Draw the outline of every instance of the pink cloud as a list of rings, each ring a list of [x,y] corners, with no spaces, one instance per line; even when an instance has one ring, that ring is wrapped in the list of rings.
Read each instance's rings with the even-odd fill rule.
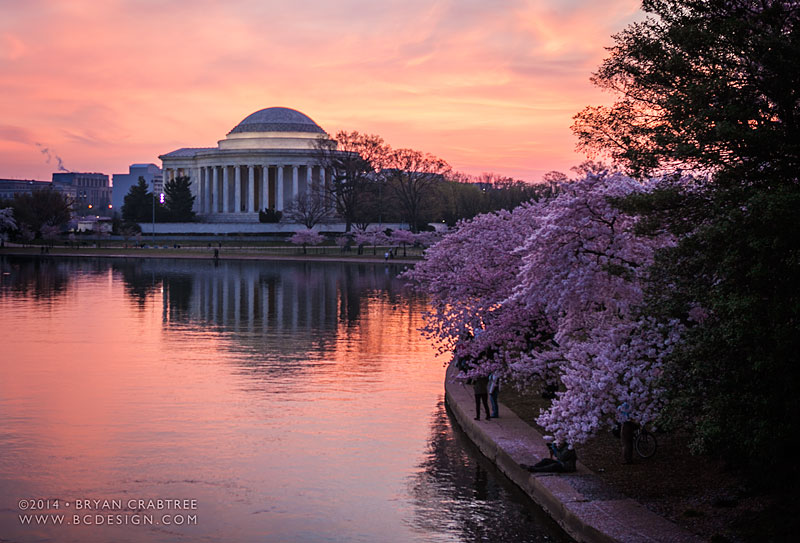
[[[156,161],[158,155],[178,147],[213,145],[250,112],[277,104],[304,111],[330,132],[342,129],[379,133],[394,146],[411,147],[440,155],[456,168],[476,173],[490,171],[536,178],[536,172],[566,168],[580,161],[569,128],[572,116],[586,105],[609,101],[587,81],[611,42],[610,35],[641,16],[636,0],[615,0],[608,2],[505,1],[501,2],[415,0],[371,2],[365,0],[273,2],[254,0],[161,2],[134,0],[113,2],[68,1],[15,3],[5,8],[0,27],[0,80],[4,93],[0,114],[7,126],[20,129],[13,142],[45,141],[58,148],[72,168],[112,173],[126,170],[129,163]],[[24,152],[9,152],[9,136],[0,129],[0,176],[49,178],[51,170],[31,144]]]

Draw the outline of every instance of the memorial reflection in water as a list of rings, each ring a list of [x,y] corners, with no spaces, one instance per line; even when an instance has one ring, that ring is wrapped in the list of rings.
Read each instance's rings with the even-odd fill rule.
[[[97,260],[0,257],[0,343],[3,347],[0,384],[0,534],[16,541],[272,541],[445,541],[476,540],[561,541],[558,529],[538,514],[451,425],[442,402],[443,369],[430,344],[418,332],[426,302],[407,291],[395,277],[401,268],[359,264],[133,259]],[[32,527],[19,525],[17,499],[38,497],[104,499],[177,497],[197,500],[199,523],[180,527],[82,526]]]

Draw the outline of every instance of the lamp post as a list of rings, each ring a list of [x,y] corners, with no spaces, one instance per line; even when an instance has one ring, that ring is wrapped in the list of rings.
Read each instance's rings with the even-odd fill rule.
[[[155,246],[155,195],[153,192],[152,205],[152,242]],[[159,194],[159,200],[160,204],[164,204],[164,194],[163,192]]]

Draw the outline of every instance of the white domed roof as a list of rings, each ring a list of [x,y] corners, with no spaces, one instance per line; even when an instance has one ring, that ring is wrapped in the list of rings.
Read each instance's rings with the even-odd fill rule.
[[[267,150],[287,149],[304,150],[315,149],[319,139],[328,139],[328,134],[308,116],[293,109],[282,107],[272,107],[257,111],[244,119],[227,134],[226,138],[217,142],[220,150],[240,150],[244,149]]]
[[[257,111],[248,116],[229,132],[228,135],[240,133],[267,132],[301,132],[319,134],[325,134],[324,130],[315,123],[310,117],[294,109],[282,107],[272,107]]]

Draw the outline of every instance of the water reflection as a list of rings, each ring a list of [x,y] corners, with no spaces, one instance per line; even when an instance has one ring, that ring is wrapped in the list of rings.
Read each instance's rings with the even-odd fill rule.
[[[232,340],[231,350],[243,349],[251,355],[247,365],[258,365],[263,362],[258,353],[269,353],[269,358],[301,352],[312,358],[318,358],[332,349],[338,335],[345,334],[363,324],[362,316],[373,304],[373,298],[380,292],[381,302],[392,306],[421,303],[416,294],[406,291],[394,277],[401,271],[400,267],[337,263],[286,262],[129,260],[110,264],[113,272],[122,278],[127,295],[139,310],[145,311],[156,293],[161,293],[162,317],[165,327],[200,326]]]
[[[441,404],[443,370],[430,344],[418,333],[425,301],[409,294],[393,276],[400,270],[366,265],[253,262],[141,260],[42,260],[1,258],[2,270],[9,270],[0,289],[0,421],[0,537],[17,541],[376,541],[541,541],[537,520],[451,425]],[[21,527],[14,499],[44,497],[110,499],[166,497],[198,499],[201,524],[184,527]]]
[[[409,492],[413,499],[415,514],[412,525],[418,533],[455,535],[461,541],[511,541],[516,542],[571,541],[544,512],[531,504],[530,499],[500,473],[474,446],[461,430],[452,425],[443,402],[439,402],[433,419],[428,449],[417,475],[411,479]]]
[[[405,291],[394,278],[401,269],[397,266],[358,265],[341,263],[309,263],[224,261],[219,263],[199,261],[133,260],[112,263],[112,269],[121,275],[130,298],[142,307],[157,289],[163,287],[167,294],[164,300],[166,321],[193,319],[226,327],[242,328],[262,321],[277,320],[291,326],[312,326],[320,322],[335,323],[337,316],[349,324],[357,323],[361,315],[364,291],[386,293],[392,302],[415,294]]]
[[[48,259],[42,258],[32,259],[28,258],[0,257],[0,296],[29,297],[38,301],[49,301],[62,295],[66,292],[70,280],[70,276],[74,271],[74,267],[70,261],[63,261],[56,265]]]

